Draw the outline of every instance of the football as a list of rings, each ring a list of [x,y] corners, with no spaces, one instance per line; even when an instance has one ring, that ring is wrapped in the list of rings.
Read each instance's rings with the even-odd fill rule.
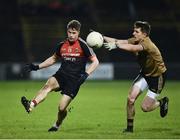
[[[102,47],[104,40],[102,34],[101,34],[98,32],[92,31],[94,32],[89,33],[86,39],[86,41],[89,46],[93,48],[98,48]]]

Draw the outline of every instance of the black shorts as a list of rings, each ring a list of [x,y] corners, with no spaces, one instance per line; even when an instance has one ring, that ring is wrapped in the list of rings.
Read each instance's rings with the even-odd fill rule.
[[[52,76],[55,77],[58,82],[60,86],[59,89],[55,90],[57,91],[61,91],[61,94],[64,94],[69,96],[73,99],[77,94],[79,90],[80,86],[77,82],[77,78],[72,77],[59,71],[58,71]]]
[[[143,77],[146,81],[148,85],[148,89],[152,91],[153,92],[158,93],[156,94],[160,94],[165,84],[166,78],[166,72],[163,73],[159,76],[154,77],[150,76],[146,76],[141,73],[140,73],[134,81],[134,83],[139,80],[139,79]]]

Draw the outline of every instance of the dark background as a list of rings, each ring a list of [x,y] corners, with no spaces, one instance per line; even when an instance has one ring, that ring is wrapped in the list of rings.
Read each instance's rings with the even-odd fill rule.
[[[73,19],[79,20],[82,24],[81,36],[84,40],[91,29],[98,31],[106,35],[118,38],[125,39],[131,36],[133,24],[136,20],[140,20],[147,21],[151,24],[152,28],[150,37],[158,47],[162,53],[164,60],[169,68],[172,79],[176,79],[179,75],[180,65],[179,67],[180,57],[180,41],[179,43],[180,35],[180,0],[153,0],[149,1],[143,0],[113,0],[109,1],[101,0],[0,0],[0,20],[1,18],[0,27],[0,64],[11,63],[17,63],[40,62],[44,60],[51,55],[57,42],[66,37],[66,26],[69,21]],[[96,50],[95,51],[101,63],[106,62],[110,62],[115,64],[118,69],[118,64],[125,63],[131,63],[136,62],[134,56],[130,53],[122,51],[114,51],[109,52],[103,48]],[[125,65],[124,70],[129,69]]]

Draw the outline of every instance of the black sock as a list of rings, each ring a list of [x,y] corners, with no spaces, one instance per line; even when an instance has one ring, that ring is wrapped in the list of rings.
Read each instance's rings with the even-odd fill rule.
[[[133,126],[127,126],[127,130],[133,130]]]
[[[133,121],[135,120],[131,119],[127,119],[127,129],[129,130],[133,130]]]

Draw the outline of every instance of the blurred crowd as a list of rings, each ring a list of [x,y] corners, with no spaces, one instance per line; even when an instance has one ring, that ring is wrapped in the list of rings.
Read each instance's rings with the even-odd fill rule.
[[[160,48],[165,59],[165,61],[172,62],[177,62],[180,60],[179,56],[176,52],[180,50],[179,44],[180,34],[180,14],[179,10],[180,2],[177,0],[172,1],[168,0],[154,0],[150,1],[138,0],[113,0],[109,1],[97,0],[37,0],[7,0],[2,0],[0,6],[1,13],[0,14],[2,21],[0,24],[1,32],[0,34],[1,38],[1,49],[0,62],[24,62],[41,61],[49,55],[49,52],[53,52],[53,48],[57,42],[65,37],[64,30],[65,30],[65,26],[70,19],[78,19],[83,24],[81,36],[85,39],[90,29],[93,29],[101,32],[106,35],[119,37],[121,38],[130,36],[131,27],[135,20],[147,20],[152,26],[152,37]],[[119,60],[127,62],[131,61],[135,58],[130,53],[113,51],[109,53],[104,49],[102,48],[98,50],[95,50],[101,62],[119,62]]]

